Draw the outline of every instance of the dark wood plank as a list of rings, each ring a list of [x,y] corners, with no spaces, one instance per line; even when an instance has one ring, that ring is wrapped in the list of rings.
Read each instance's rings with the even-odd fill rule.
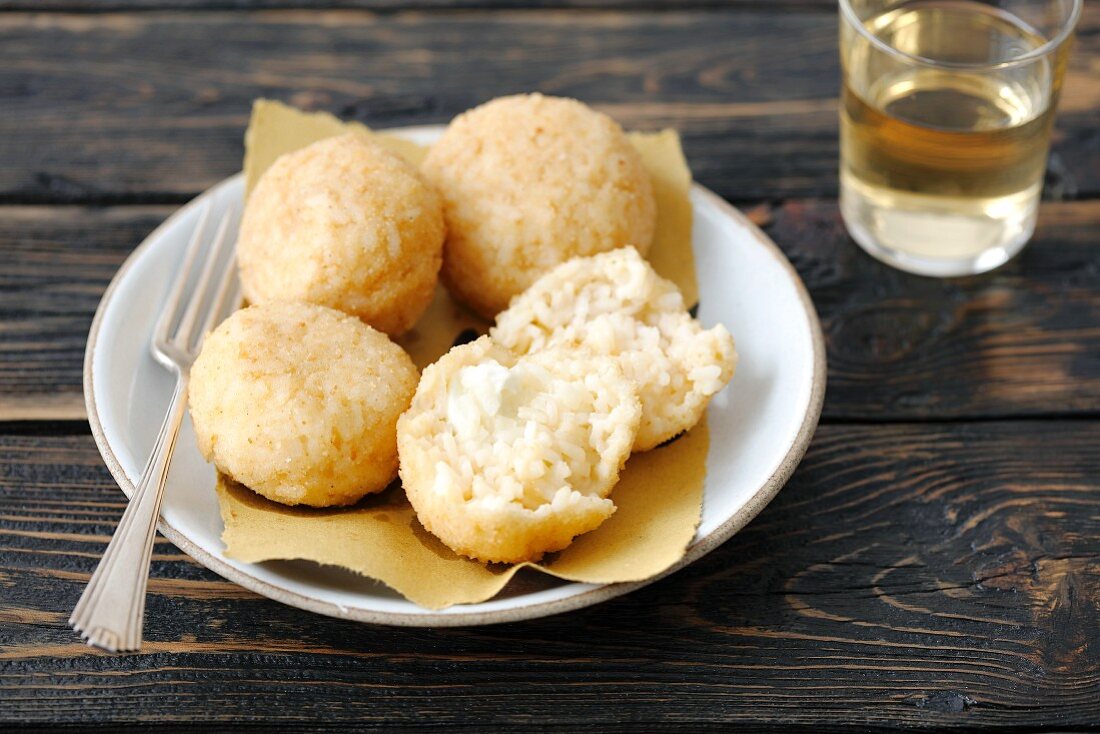
[[[577,96],[613,113],[629,127],[678,126],[698,179],[734,201],[833,195],[837,186],[836,99],[838,81],[835,14],[797,7],[778,12],[767,9],[677,12],[517,11],[377,14],[366,12],[159,13],[70,15],[0,14],[0,108],[0,201],[11,203],[124,203],[179,202],[239,169],[242,132],[252,98],[263,94],[382,126],[445,121],[468,107],[500,94],[530,90]],[[1093,64],[1100,55],[1100,4],[1087,5],[1059,119],[1049,194],[1063,198],[1100,194],[1100,83]]]
[[[1100,412],[1100,201],[1043,204],[1036,238],[1018,257],[995,272],[970,278],[937,279],[912,276],[887,267],[865,254],[848,236],[834,201],[794,201],[773,210],[758,208],[755,213],[770,236],[782,247],[807,284],[822,320],[827,342],[829,370],[825,415],[830,418],[894,419],[900,417],[927,419],[950,417],[963,418]]]
[[[1027,422],[823,427],[793,480],[752,524],[710,556],[651,587],[592,609],[543,620],[469,630],[403,630],[333,621],[266,601],[213,576],[163,541],[157,545],[148,611],[147,646],[139,656],[110,656],[82,646],[63,623],[122,509],[122,497],[101,465],[90,437],[0,437],[0,693],[5,719],[81,724],[142,720],[204,724],[249,721],[253,726],[337,723],[506,726],[527,723],[568,731],[582,725],[632,730],[740,723],[826,730],[944,726],[1076,730],[1100,720],[1100,522],[1100,422]]]
[[[832,201],[793,201],[776,208],[759,207],[751,212],[792,259],[815,299],[827,336],[830,373],[825,408],[826,419],[889,420],[921,418],[1096,414],[1100,409],[1100,201],[1044,204],[1037,240],[1018,259],[991,275],[957,280],[924,279],[893,271],[866,256],[847,238]],[[100,295],[128,252],[171,211],[171,207],[129,207],[90,209],[70,207],[0,207],[0,358],[0,420],[84,418],[81,375],[85,338]]]
[[[0,300],[0,420],[47,419],[83,419],[82,366],[85,342],[95,309],[109,281],[130,251],[170,213],[170,207],[134,207],[94,210],[72,207],[0,207]]]
[[[159,10],[222,10],[226,11],[278,9],[363,9],[379,11],[407,10],[500,9],[536,9],[559,8],[634,10],[678,10],[720,8],[747,8],[800,7],[835,10],[837,0],[318,0],[314,2],[307,0],[0,0],[0,10],[33,11],[93,12]]]

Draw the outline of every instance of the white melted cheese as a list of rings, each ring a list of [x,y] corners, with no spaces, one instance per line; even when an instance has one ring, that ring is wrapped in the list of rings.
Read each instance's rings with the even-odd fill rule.
[[[453,378],[449,387],[446,412],[448,424],[459,438],[475,438],[482,428],[484,418],[492,421],[499,417],[514,418],[520,403],[524,385],[527,381],[526,371],[521,367],[507,368],[492,359],[481,364],[464,367]]]

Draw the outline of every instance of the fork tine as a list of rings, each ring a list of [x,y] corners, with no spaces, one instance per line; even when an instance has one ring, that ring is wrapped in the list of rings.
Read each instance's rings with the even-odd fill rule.
[[[183,316],[176,330],[174,340],[186,350],[190,350],[197,341],[195,326],[200,310],[207,306],[211,281],[222,256],[225,243],[229,241],[229,225],[232,218],[232,210],[224,213],[218,226],[213,244],[209,248],[202,270]]]
[[[234,241],[233,246],[229,246],[230,253],[222,271],[211,305],[208,310],[199,335],[199,346],[203,337],[211,331],[226,315],[226,307],[231,305],[234,311],[240,302],[240,287]],[[235,225],[240,213],[238,207],[233,206],[231,210],[233,220]]]
[[[216,287],[195,345],[196,350],[200,347],[204,337],[225,318],[229,315],[226,310],[229,306],[229,313],[236,310],[241,300],[240,285],[235,248],[235,237],[230,236],[220,243],[228,252]],[[239,226],[240,210],[235,204],[227,215],[231,223],[230,231],[235,232]]]
[[[200,333],[200,339],[210,332],[220,321],[225,314],[226,307],[230,305],[235,309],[240,300],[239,281],[237,277],[236,256],[232,254],[225,266],[220,279],[215,297],[208,311]]]
[[[204,240],[204,234],[212,207],[211,202],[208,198],[200,213],[198,222],[192,233],[181,269],[176,273],[175,280],[171,292],[162,309],[161,314],[158,320],[154,337],[154,343],[167,341],[171,324],[178,315],[180,302],[195,260]]]

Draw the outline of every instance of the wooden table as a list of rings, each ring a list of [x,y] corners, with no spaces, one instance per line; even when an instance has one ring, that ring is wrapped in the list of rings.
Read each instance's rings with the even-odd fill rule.
[[[836,208],[836,13],[832,0],[641,2],[630,0],[333,0],[319,13],[294,0],[0,0],[0,716],[3,721],[117,730],[126,722],[208,731],[238,726],[409,725],[690,730],[732,723],[814,731],[944,727],[1080,730],[1100,725],[1100,2],[1088,0],[1065,90],[1038,235],[1021,257],[992,275],[948,281],[910,277],[873,262],[847,239]],[[532,89],[584,98],[634,128],[679,127],[697,179],[751,213],[785,251],[811,290],[828,337],[829,383],[823,419],[809,453],[789,484],[752,524],[710,556],[657,584],[597,607],[540,621],[477,629],[394,629],[341,622],[284,607],[225,582],[160,540],[155,551],[144,650],[137,656],[112,656],[84,647],[64,623],[123,509],[123,499],[96,452],[84,415],[80,373],[85,337],[100,294],[123,259],[171,210],[238,168],[250,101],[262,94],[382,127],[441,121],[494,95]]]

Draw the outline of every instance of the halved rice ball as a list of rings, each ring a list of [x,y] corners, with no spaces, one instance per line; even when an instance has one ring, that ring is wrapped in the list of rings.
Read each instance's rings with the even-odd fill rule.
[[[411,406],[398,423],[400,472],[404,487],[421,523],[454,551],[482,561],[517,562],[539,559],[544,553],[565,548],[575,536],[595,529],[615,511],[609,496],[633,443],[641,412],[636,392],[614,360],[568,352],[549,351],[520,358],[483,338],[453,349],[424,372]]]
[[[681,294],[674,284],[658,276],[634,248],[624,248],[586,258],[576,258],[559,266],[513,300],[509,308],[500,314],[490,335],[497,344],[523,355],[549,348],[575,348],[594,354],[617,357],[625,375],[637,384],[642,406],[642,419],[634,450],[648,450],[694,426],[700,419],[710,398],[724,387],[732,377],[737,360],[732,337],[722,324],[706,330],[687,311]]]
[[[291,302],[274,302],[239,310],[206,337],[191,371],[190,410],[200,450],[218,469],[267,498],[284,504],[320,507],[351,504],[367,494],[381,491],[397,476],[396,422],[411,400],[419,375],[409,356],[384,335],[351,316],[321,306]]]

